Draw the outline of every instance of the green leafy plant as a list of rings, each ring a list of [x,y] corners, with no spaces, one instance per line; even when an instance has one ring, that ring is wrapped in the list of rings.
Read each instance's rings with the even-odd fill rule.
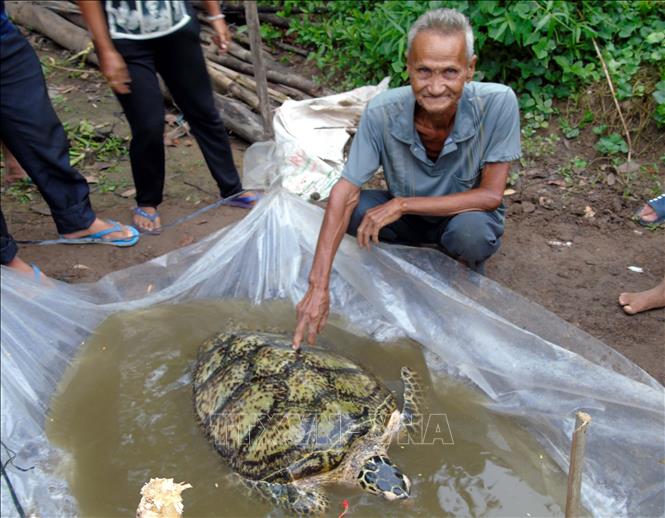
[[[655,84],[655,89],[652,95],[655,100],[657,104],[654,116],[655,119],[660,126],[665,126],[665,79]]]
[[[590,111],[588,109],[578,123],[574,123],[564,116],[559,119],[559,124],[562,131],[565,137],[569,139],[573,139],[579,136],[580,132],[594,120],[593,113]]]
[[[36,191],[36,187],[29,178],[22,178],[12,183],[7,189],[6,193],[19,203],[24,204],[31,202]]]
[[[520,95],[523,113],[534,113],[526,122],[531,133],[543,127],[552,113],[552,98],[566,98],[586,84],[605,80],[595,49],[594,42],[599,46],[609,69],[619,100],[652,95],[656,101],[655,119],[662,125],[665,115],[665,44],[665,19],[661,14],[662,2],[617,0],[610,2],[591,0],[572,2],[557,0],[484,0],[479,2],[420,0],[406,2],[367,0],[351,1],[303,1],[287,0],[282,3],[282,14],[291,20],[290,32],[299,43],[311,49],[310,57],[320,68],[325,77],[338,82],[340,89],[378,82],[390,74],[393,87],[407,82],[405,67],[407,30],[419,15],[432,8],[452,7],[466,13],[475,29],[476,53],[480,56],[477,73],[482,79],[511,85]],[[662,83],[642,81],[637,72],[645,67],[658,73]]]
[[[70,143],[69,155],[71,164],[75,166],[87,158],[94,160],[99,160],[103,161],[112,159],[128,154],[126,140],[112,134],[99,131],[107,125],[94,125],[90,122],[86,120],[81,120],[76,126],[72,126],[66,123],[62,123],[67,132]]]
[[[613,155],[621,153],[626,154],[628,151],[628,146],[622,136],[616,133],[612,133],[609,136],[601,137],[596,144],[595,147],[602,155]]]

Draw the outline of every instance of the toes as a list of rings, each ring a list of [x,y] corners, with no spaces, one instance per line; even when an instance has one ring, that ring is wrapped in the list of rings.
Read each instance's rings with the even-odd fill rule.
[[[148,231],[153,231],[153,222],[145,218],[144,218],[138,216],[133,218],[133,224],[141,230]],[[127,234],[130,231],[125,227],[124,230]]]
[[[633,309],[630,305],[624,305],[623,308],[622,308],[625,313],[629,315],[633,315],[637,313],[637,311]]]

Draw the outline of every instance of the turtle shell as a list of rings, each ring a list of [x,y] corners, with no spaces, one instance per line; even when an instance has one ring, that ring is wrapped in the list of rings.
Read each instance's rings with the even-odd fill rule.
[[[279,335],[256,333],[222,333],[204,343],[199,352],[193,380],[194,407],[202,428],[217,450],[235,471],[249,479],[283,483],[332,470],[340,464],[355,442],[369,433],[383,430],[396,406],[395,397],[378,379],[344,357],[316,348],[294,351],[289,340]]]

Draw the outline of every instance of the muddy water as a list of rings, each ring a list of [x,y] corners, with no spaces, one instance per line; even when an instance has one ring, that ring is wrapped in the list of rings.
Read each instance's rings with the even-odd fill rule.
[[[54,399],[47,430],[50,440],[68,452],[71,459],[62,471],[79,503],[82,516],[132,516],[139,501],[140,487],[153,476],[189,482],[194,488],[184,491],[185,517],[229,516],[282,516],[281,512],[237,486],[219,455],[209,446],[195,423],[191,400],[190,373],[198,345],[211,334],[231,328],[237,330],[291,331],[294,316],[292,308],[279,302],[256,307],[235,301],[164,306],[109,318],[89,340],[63,380],[58,394]],[[412,499],[392,504],[354,488],[336,486],[329,489],[331,505],[330,516],[338,516],[346,498],[351,516],[561,516],[565,497],[565,476],[537,446],[532,438],[507,419],[488,413],[477,394],[455,382],[429,378],[420,346],[408,341],[381,345],[352,335],[331,321],[322,338],[325,346],[371,369],[401,398],[400,366],[408,365],[422,374],[427,399],[428,423],[423,435],[424,444],[392,445],[390,456],[413,480]]]

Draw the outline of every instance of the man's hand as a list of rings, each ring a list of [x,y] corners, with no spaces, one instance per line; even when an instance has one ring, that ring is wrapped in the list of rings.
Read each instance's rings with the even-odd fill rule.
[[[377,245],[379,242],[379,233],[382,228],[398,220],[403,215],[402,206],[402,200],[399,198],[395,198],[384,204],[379,205],[368,210],[365,214],[362,221],[357,230],[357,241],[360,247],[370,249],[372,240]]]
[[[125,61],[117,51],[113,50],[100,55],[100,69],[102,73],[107,80],[113,91],[119,94],[127,94],[131,92],[130,86],[131,80]]]
[[[296,307],[297,313],[297,323],[293,341],[293,348],[298,350],[306,333],[307,337],[307,344],[314,345],[316,340],[316,336],[323,328],[326,324],[329,312],[329,295],[328,288],[314,287],[310,285],[309,289],[301,301]]]
[[[231,34],[227,25],[223,19],[218,19],[220,20],[215,20],[211,23],[215,32],[212,38],[212,40],[217,47],[219,48],[219,52],[223,54],[227,52],[232,38]]]

